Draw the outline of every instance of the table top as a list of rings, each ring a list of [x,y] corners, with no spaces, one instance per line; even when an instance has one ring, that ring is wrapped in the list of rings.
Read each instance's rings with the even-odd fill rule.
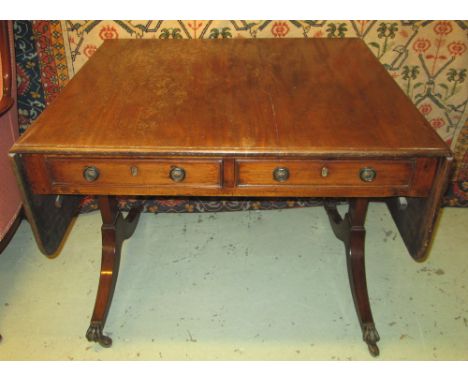
[[[158,154],[225,155],[237,154],[248,155],[370,155],[449,155],[448,148],[361,40],[350,39],[252,39],[208,40],[108,40],[104,43],[16,144],[11,151],[26,153],[83,153],[146,155]]]

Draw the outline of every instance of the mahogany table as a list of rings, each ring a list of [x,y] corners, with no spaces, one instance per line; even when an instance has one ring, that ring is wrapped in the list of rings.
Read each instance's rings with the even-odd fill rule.
[[[448,148],[360,39],[238,39],[234,40],[109,40],[104,43],[10,151],[22,193],[26,213],[40,248],[46,256],[55,256],[83,195],[97,195],[102,218],[102,262],[96,301],[87,339],[108,347],[113,342],[103,332],[117,278],[122,242],[132,235],[140,212],[134,209],[124,219],[118,207],[115,195],[148,195],[238,197],[322,197],[336,236],[344,242],[351,289],[364,340],[373,356],[379,354],[377,333],[371,311],[366,284],[364,255],[365,219],[369,201],[384,198],[411,256],[416,260],[423,260],[427,254],[452,158]],[[343,217],[336,211],[336,198],[349,198],[349,212]]]

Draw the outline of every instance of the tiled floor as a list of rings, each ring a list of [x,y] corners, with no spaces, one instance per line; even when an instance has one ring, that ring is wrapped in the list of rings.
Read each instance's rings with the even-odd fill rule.
[[[372,360],[363,342],[349,289],[343,246],[334,238],[323,208],[207,214],[143,214],[134,237],[125,243],[117,288],[105,331],[113,336],[114,346],[106,350],[84,338],[94,302],[100,263],[100,216],[97,212],[79,216],[60,255],[53,260],[42,256],[36,246],[28,223],[23,222],[8,248],[0,257],[0,331],[4,338],[0,346],[0,359],[7,360],[183,360],[187,359],[262,360]],[[367,267],[369,292],[380,337],[381,360],[410,360],[468,359],[468,256],[467,243],[468,209],[444,209],[430,257],[425,263],[415,263],[408,254],[384,204],[372,204],[368,213],[367,230]]]

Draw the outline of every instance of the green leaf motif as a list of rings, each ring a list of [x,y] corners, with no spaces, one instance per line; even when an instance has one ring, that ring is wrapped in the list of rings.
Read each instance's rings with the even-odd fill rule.
[[[392,39],[396,37],[395,32],[399,31],[398,30],[398,26],[397,23],[387,23],[383,22],[381,23],[380,23],[378,28],[377,30],[378,34],[378,38],[390,38]]]
[[[466,79],[467,70],[466,68],[461,70],[460,69],[459,75],[460,83],[464,82],[465,78]]]
[[[460,88],[458,88],[458,85],[464,82],[466,78],[467,73],[467,69],[465,68],[458,70],[454,68],[450,68],[447,72],[447,80],[451,83],[453,83],[451,91],[447,94],[446,99],[447,99],[453,96],[459,92]]]
[[[347,30],[346,24],[345,23],[341,23],[338,28],[338,36],[339,38],[343,38],[345,37],[345,33]]]
[[[159,37],[161,39],[182,39],[181,30],[180,28],[163,28],[162,30],[161,28],[161,33]]]
[[[332,38],[336,37],[335,35],[336,29],[337,29],[335,24],[333,23],[329,23],[327,26],[326,32],[328,32],[327,36],[328,38]]]
[[[418,65],[414,66],[410,66],[406,65],[403,68],[402,74],[402,78],[405,80],[413,79],[412,80],[416,79],[420,71],[419,72],[419,67]]]
[[[232,35],[229,27],[225,27],[221,29],[215,28],[213,28],[210,30],[209,39],[216,39],[220,38],[224,39],[228,38],[232,38]]]
[[[448,70],[447,75],[447,79],[450,83],[451,82],[455,81],[457,76],[457,70],[452,68]]]
[[[329,38],[344,38],[347,31],[347,27],[345,23],[340,23],[338,26],[334,23],[328,23],[327,26],[326,32],[328,33],[327,36]]]

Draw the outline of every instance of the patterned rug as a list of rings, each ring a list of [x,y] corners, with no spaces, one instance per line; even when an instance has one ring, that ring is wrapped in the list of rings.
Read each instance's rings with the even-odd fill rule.
[[[161,20],[139,21],[14,21],[15,42],[18,76],[18,98],[20,131],[24,132],[96,50],[105,39],[126,38],[156,38],[160,39],[201,38],[336,38],[357,37],[363,39],[370,49],[437,132],[450,145],[455,157],[455,164],[448,190],[444,198],[444,204],[451,206],[468,206],[468,84],[466,80],[468,64],[468,21],[381,21],[245,20],[230,21],[210,20],[176,21]],[[189,212],[284,208],[311,206],[319,203],[318,199],[265,200],[163,199],[142,198],[129,200],[121,199],[121,205],[125,208],[135,203],[141,204],[146,211]],[[83,212],[96,208],[95,200],[86,197]]]

